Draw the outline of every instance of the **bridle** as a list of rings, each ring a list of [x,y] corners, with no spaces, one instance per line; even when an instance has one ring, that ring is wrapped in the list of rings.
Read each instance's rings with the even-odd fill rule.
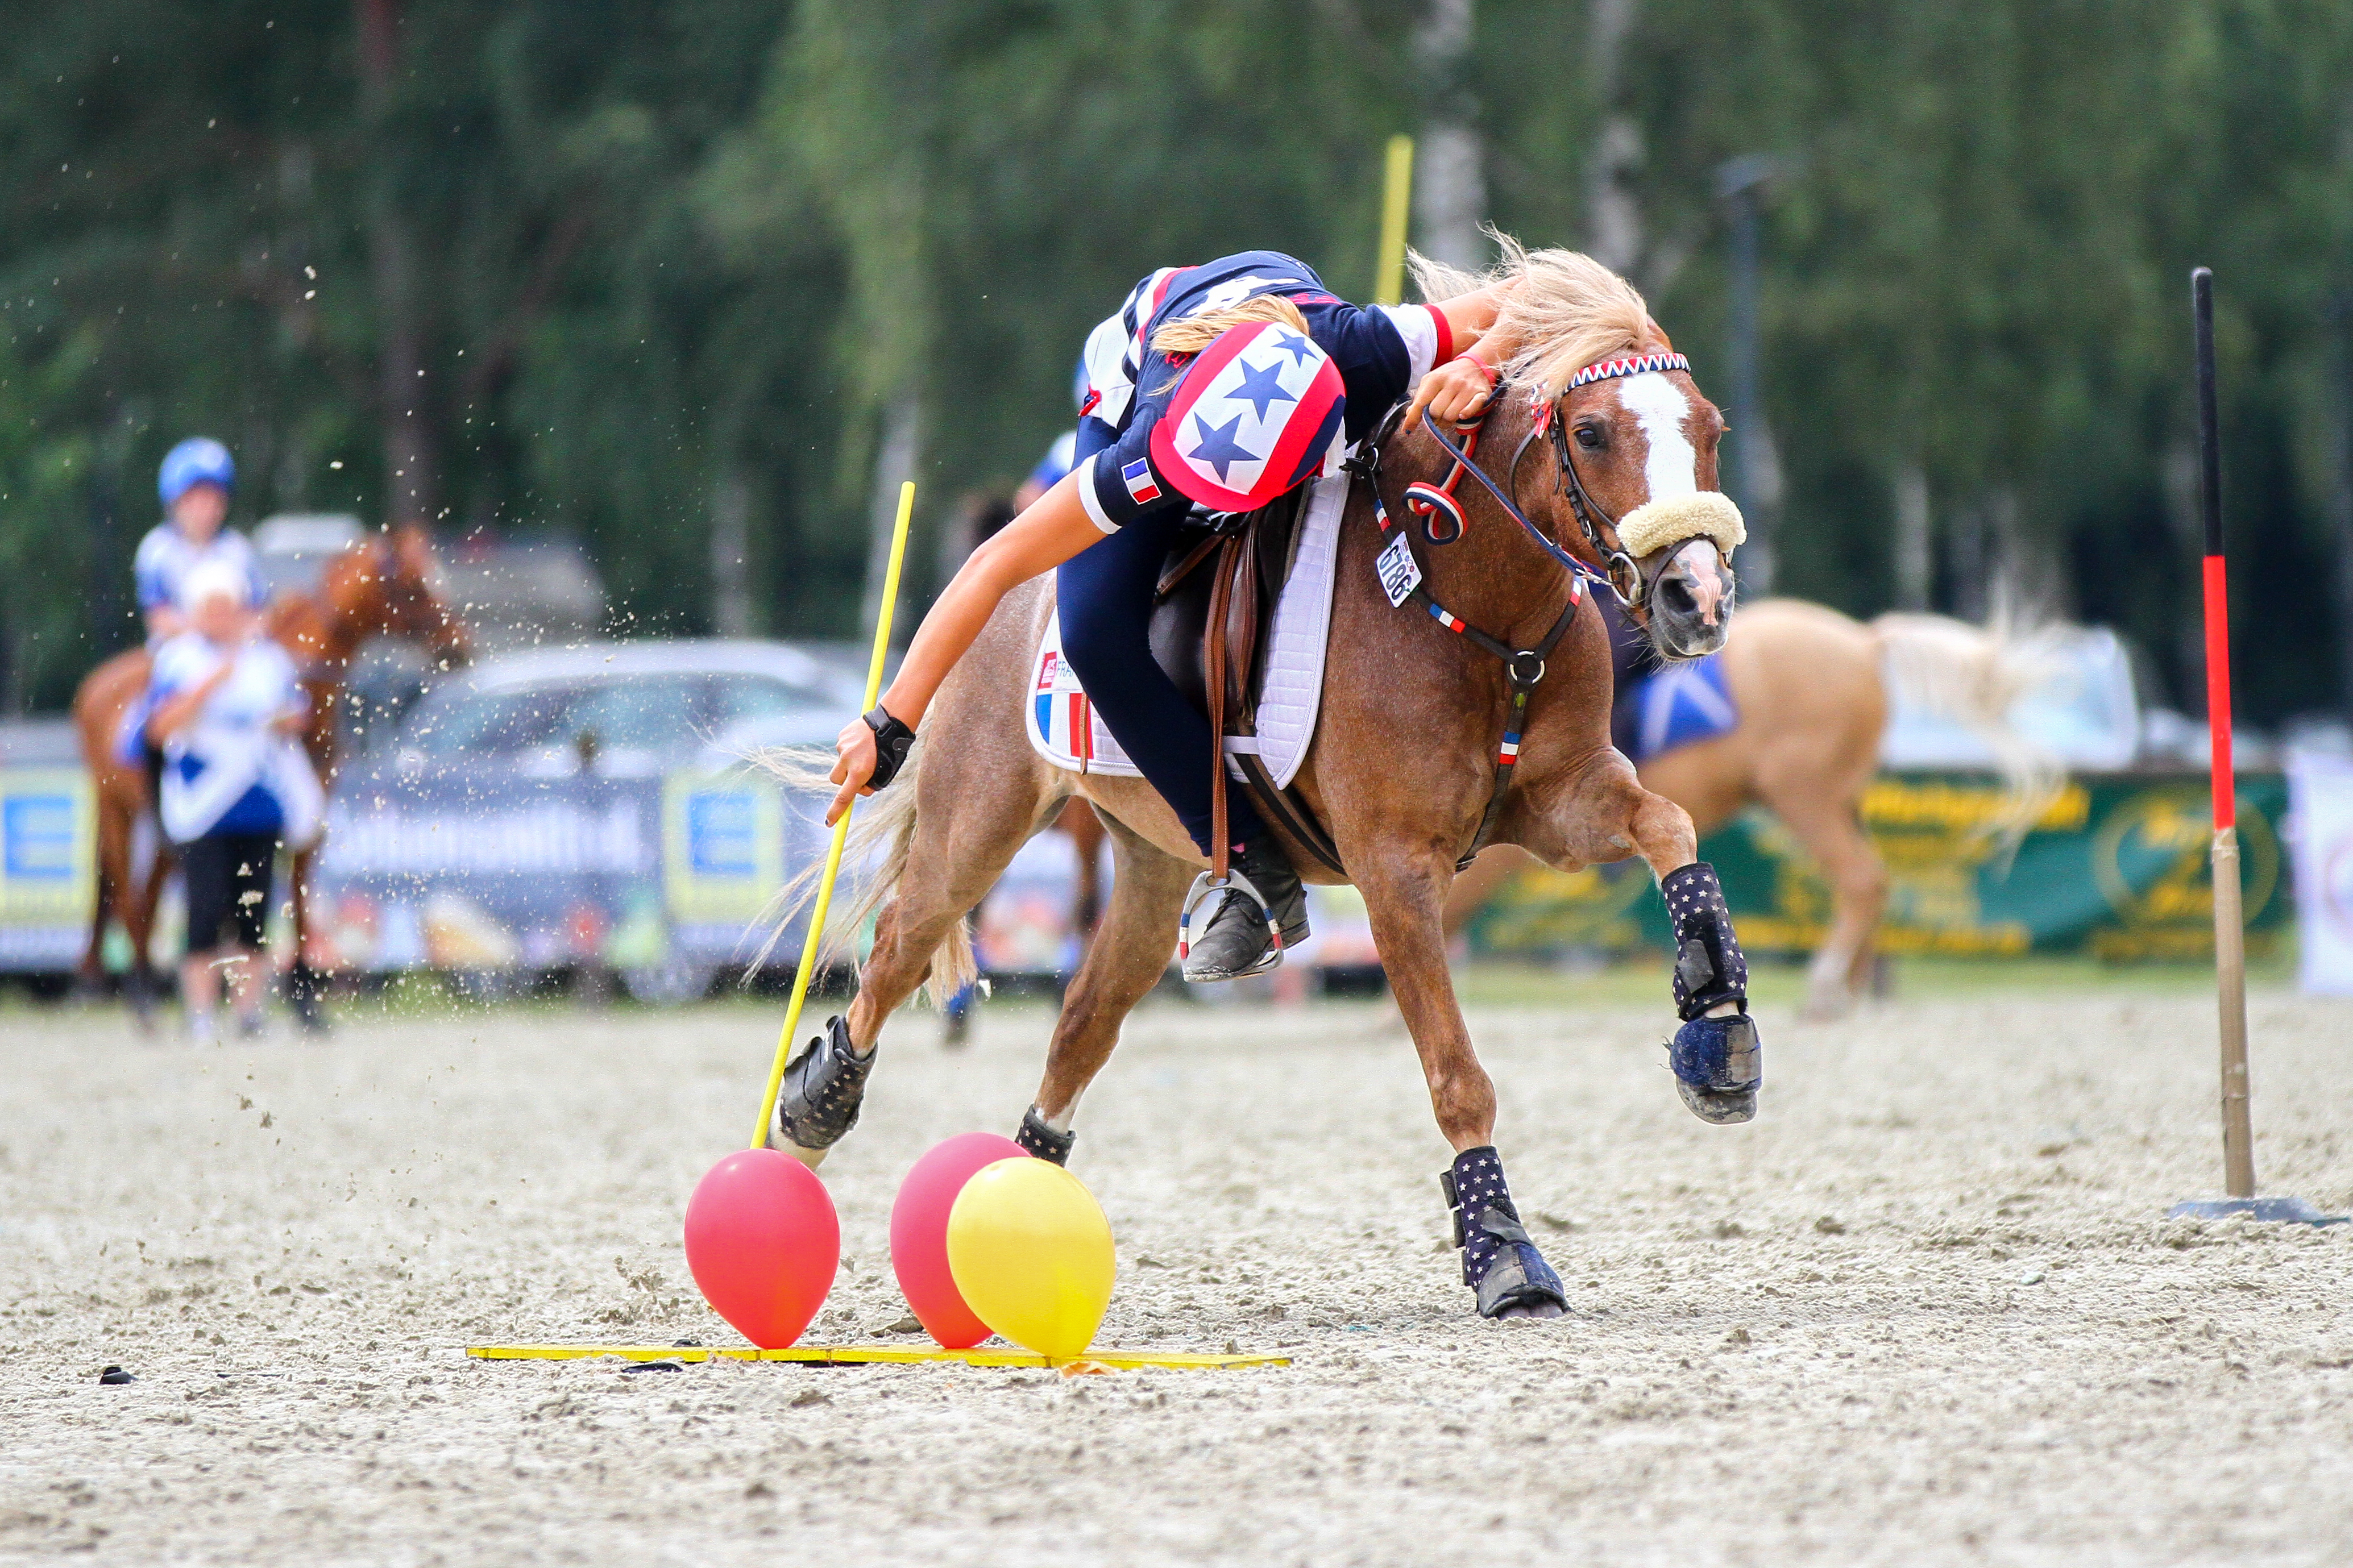
[[[1346,467],[1368,480],[1377,521],[1386,542],[1376,561],[1377,574],[1394,608],[1416,602],[1440,624],[1504,662],[1511,696],[1491,795],[1470,847],[1458,859],[1457,870],[1465,868],[1488,842],[1503,807],[1517,762],[1530,698],[1546,673],[1546,661],[1573,622],[1589,584],[1609,591],[1629,612],[1647,620],[1648,585],[1636,561],[1619,543],[1616,521],[1595,502],[1578,472],[1566,436],[1560,404],[1577,387],[1611,377],[1689,368],[1684,355],[1663,353],[1599,362],[1575,374],[1558,397],[1536,404],[1536,417],[1516,448],[1502,486],[1474,461],[1479,430],[1508,384],[1499,380],[1478,417],[1456,424],[1465,438],[1459,444],[1440,429],[1438,420],[1425,416],[1423,426],[1454,464],[1443,484],[1409,483],[1402,498],[1409,511],[1423,518],[1425,539],[1437,548],[1462,538],[1468,520],[1454,489],[1465,474],[1477,479],[1524,532],[1569,574],[1570,596],[1556,620],[1532,647],[1521,648],[1454,616],[1429,594],[1409,529],[1396,527],[1382,496],[1379,466],[1382,446],[1395,434],[1404,408],[1399,404]],[[1558,490],[1567,497],[1589,545],[1607,565],[1599,571],[1562,547],[1531,520],[1509,492],[1530,445],[1547,431],[1553,443]]]
[[[1627,611],[1646,620],[1651,583],[1642,576],[1638,562],[1621,547],[1616,521],[1591,496],[1575,462],[1564,405],[1567,396],[1580,387],[1602,380],[1643,374],[1690,370],[1688,359],[1678,353],[1630,355],[1599,362],[1574,374],[1558,397],[1535,404],[1535,418],[1515,451],[1505,479],[1515,491],[1517,468],[1527,449],[1539,434],[1548,434],[1556,459],[1557,492],[1566,497],[1586,539],[1603,562],[1610,586]]]

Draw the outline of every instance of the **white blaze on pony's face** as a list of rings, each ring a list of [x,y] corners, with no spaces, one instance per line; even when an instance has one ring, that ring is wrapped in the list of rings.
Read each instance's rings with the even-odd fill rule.
[[[1665,374],[1651,372],[1618,379],[1615,388],[1620,405],[1633,417],[1645,447],[1641,467],[1647,485],[1646,500],[1662,500],[1698,492],[1699,453],[1685,427],[1696,416],[1693,399]]]
[[[1701,657],[1723,646],[1735,584],[1727,556],[1739,527],[1737,516],[1717,489],[1717,454],[1725,422],[1683,370],[1640,372],[1599,382],[1573,393],[1567,416],[1571,445],[1587,488],[1616,523],[1620,545],[1640,565],[1648,588],[1641,616],[1655,649],[1669,660]]]

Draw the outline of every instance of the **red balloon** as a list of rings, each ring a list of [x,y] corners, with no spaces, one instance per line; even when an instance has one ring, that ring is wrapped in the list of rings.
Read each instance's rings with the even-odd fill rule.
[[[819,1310],[834,1281],[840,1253],[839,1221],[829,1195],[813,1171],[780,1151],[754,1148],[723,1158],[698,1184],[686,1211],[683,1243],[691,1273],[710,1305],[748,1340],[762,1349],[781,1349],[795,1343]]]
[[[971,1132],[946,1140],[923,1155],[910,1171],[894,1203],[890,1231],[893,1268],[906,1300],[918,1320],[944,1349],[966,1349],[979,1344],[993,1332],[967,1306],[952,1276],[944,1239],[950,1213],[968,1179],[981,1168],[1005,1159],[1026,1157],[1028,1152],[1010,1139],[989,1132]]]

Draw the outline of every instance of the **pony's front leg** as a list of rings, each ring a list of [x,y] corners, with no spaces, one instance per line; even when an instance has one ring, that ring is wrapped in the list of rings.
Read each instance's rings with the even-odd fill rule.
[[[289,901],[290,905],[290,949],[280,971],[284,994],[301,1028],[310,1035],[326,1034],[330,1026],[323,1005],[327,974],[311,965],[309,943],[311,927],[310,873],[320,845],[316,840],[310,847],[291,852],[289,857]]]
[[[1450,854],[1442,844],[1385,854],[1377,847],[1347,847],[1348,860],[1366,901],[1383,966],[1420,1058],[1439,1127],[1457,1153],[1440,1180],[1462,1254],[1463,1281],[1475,1291],[1478,1311],[1488,1318],[1556,1318],[1567,1310],[1565,1290],[1520,1222],[1493,1139],[1497,1103],[1493,1085],[1473,1050],[1447,970],[1441,923],[1446,890],[1452,875]]]
[[[1670,1061],[1681,1097],[1695,1115],[1715,1124],[1742,1123],[1754,1118],[1762,1076],[1761,1041],[1746,1008],[1746,968],[1715,868],[1697,859],[1696,834],[1688,814],[1673,802],[1642,788],[1624,757],[1606,748],[1548,795],[1540,812],[1546,841],[1527,846],[1556,865],[1573,866],[1621,858],[1630,849],[1641,855],[1658,879],[1678,945],[1671,988],[1682,1024],[1670,1045]]]

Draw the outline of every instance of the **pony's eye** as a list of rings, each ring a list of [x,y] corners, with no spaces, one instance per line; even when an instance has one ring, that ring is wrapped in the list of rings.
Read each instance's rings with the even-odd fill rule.
[[[1606,443],[1602,432],[1595,426],[1588,424],[1580,424],[1575,427],[1574,434],[1580,447],[1589,450],[1599,450]]]

